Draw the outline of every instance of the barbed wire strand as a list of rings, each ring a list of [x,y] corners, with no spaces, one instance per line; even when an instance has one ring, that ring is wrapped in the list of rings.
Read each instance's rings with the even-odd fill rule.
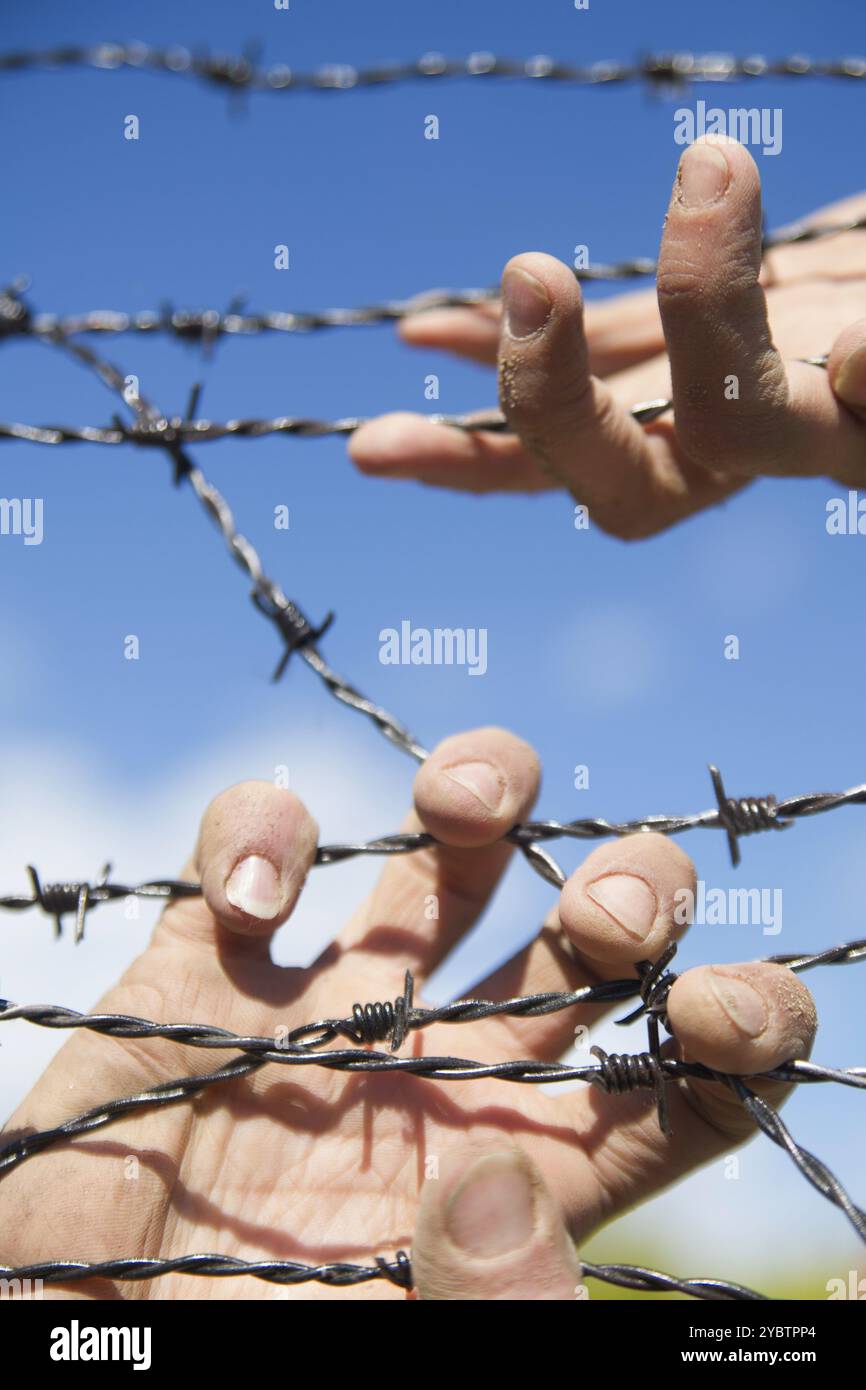
[[[128,44],[60,45],[46,49],[0,53],[0,74],[44,69],[85,68],[102,71],[128,69],[194,77],[221,89],[238,92],[345,91],[408,82],[463,78],[480,79],[499,78],[595,87],[637,82],[653,90],[674,89],[700,82],[713,83],[772,78],[831,78],[857,81],[866,78],[866,59],[855,56],[826,60],[795,54],[772,60],[759,55],[697,54],[686,52],[650,54],[629,61],[603,60],[584,65],[558,60],[548,55],[534,55],[526,59],[509,59],[483,50],[455,60],[435,51],[414,60],[360,67],[342,63],[325,64],[311,72],[297,72],[283,62],[260,68],[252,55],[210,54],[176,45],[161,48],[134,41]]]
[[[380,325],[442,308],[475,307],[498,300],[500,285],[482,288],[422,292],[410,297],[366,306],[308,311],[269,310],[257,313],[240,312],[244,300],[236,296],[229,309],[177,310],[167,306],[158,311],[145,310],[134,313],[105,309],[66,315],[29,312],[20,297],[28,282],[20,278],[9,291],[0,294],[0,339],[12,337],[68,337],[89,334],[170,334],[184,342],[209,347],[224,336],[246,338],[268,333],[308,333],[331,328]],[[763,238],[763,252],[866,230],[866,216],[842,222],[793,224]],[[659,267],[656,259],[637,257],[610,264],[600,263],[574,269],[575,278],[581,282],[619,281],[653,276]]]
[[[316,438],[350,436],[370,418],[353,416],[330,420],[291,416],[233,419],[223,422],[193,418],[202,387],[193,387],[186,416],[167,417],[127,387],[127,378],[121,370],[58,328],[40,333],[35,340],[64,349],[98,374],[101,380],[134,412],[134,422],[128,426],[117,416],[111,426],[36,425],[18,422],[0,422],[0,439],[52,446],[85,443],[113,446],[128,444],[166,449],[174,458],[176,470],[196,473],[212,497],[208,506],[218,521],[221,511],[230,522],[231,514],[225,502],[187,459],[181,463],[178,451],[182,446],[236,438],[255,439],[277,436]],[[426,417],[433,423],[467,432],[508,432],[508,423],[500,411],[492,410],[451,415],[437,412]],[[0,339],[22,332],[32,316],[20,297],[20,280],[0,293]],[[637,403],[627,411],[638,425],[652,425],[673,408],[673,400],[667,397]],[[795,360],[826,369],[829,353]]]
[[[463,1000],[435,1008],[416,1009],[413,1005],[413,979],[407,970],[403,996],[393,1004],[355,1005],[351,1018],[303,1024],[286,1033],[286,1038],[244,1037],[211,1025],[157,1023],[130,1015],[85,1015],[58,1006],[20,1005],[0,1000],[0,1022],[24,1020],[45,1028],[85,1029],[121,1038],[159,1038],[206,1049],[234,1048],[245,1054],[213,1073],[185,1077],[100,1105],[50,1130],[15,1136],[0,1152],[0,1176],[56,1142],[85,1134],[141,1107],[178,1103],[223,1080],[234,1080],[269,1062],[284,1066],[316,1066],[352,1073],[403,1072],[441,1081],[493,1078],[532,1085],[579,1080],[616,1095],[647,1088],[656,1093],[660,1126],[667,1134],[665,1087],[670,1080],[691,1077],[728,1084],[742,1100],[759,1128],[786,1150],[803,1176],[828,1200],[840,1208],[865,1242],[866,1216],[825,1164],[795,1142],[771,1104],[747,1089],[742,1078],[719,1073],[700,1064],[661,1054],[658,1045],[657,1021],[670,1029],[666,1013],[667,996],[677,977],[668,967],[677,950],[673,942],[656,963],[639,962],[635,978],[587,986],[577,991],[526,996],[506,1001]],[[634,1054],[609,1054],[593,1046],[594,1062],[574,1065],[523,1060],[487,1064],[455,1056],[393,1056],[409,1031],[440,1022],[467,1022],[498,1015],[533,1018],[582,1003],[610,1002],[640,993],[642,1005],[620,1022],[627,1023],[645,1013],[650,1029],[650,1051]],[[866,1090],[866,1068],[834,1069],[797,1059],[759,1074],[765,1079],[815,1083],[838,1082]],[[822,964],[853,963],[866,957],[866,942],[856,940],[810,956],[794,956],[789,967],[801,971]],[[318,1049],[340,1034],[362,1044],[392,1038],[392,1055],[360,1048]],[[788,964],[788,958],[768,957],[770,961]]]
[[[369,718],[388,740],[418,761],[426,759],[427,751],[400,721],[370,700],[328,666],[314,644],[334,619],[330,613],[319,626],[313,625],[301,610],[265,572],[259,555],[248,539],[239,532],[228,504],[220,492],[189,459],[180,442],[163,439],[163,446],[173,465],[175,482],[187,481],[201,504],[220,530],[229,552],[252,582],[251,598],[254,604],[275,626],[283,643],[284,653],[274,673],[274,680],[281,676],[293,651],[299,651],[302,658],[318,675],[335,699]],[[161,418],[158,411],[139,393],[134,396],[125,391],[125,373],[84,344],[61,338],[48,338],[42,340],[89,368],[124,402],[145,425],[153,426]],[[194,410],[198,395],[197,386],[192,392],[190,404]]]
[[[167,1259],[128,1258],[97,1262],[55,1260],[18,1267],[0,1266],[0,1277],[36,1280],[49,1284],[62,1284],[95,1278],[129,1281],[159,1278],[171,1273],[181,1273],[207,1277],[247,1276],[282,1285],[295,1285],[315,1281],[337,1287],[353,1286],[382,1279],[408,1291],[414,1286],[411,1262],[405,1251],[398,1251],[392,1261],[380,1256],[372,1266],[343,1263],[312,1265],[282,1260],[247,1261],[237,1257],[215,1254],[195,1254]],[[764,1300],[765,1296],[742,1285],[714,1278],[680,1278],[640,1266],[620,1264],[597,1264],[582,1260],[583,1276],[639,1291],[678,1293],[706,1300]]]
[[[728,797],[717,768],[710,766],[718,807],[687,816],[650,815],[618,823],[597,817],[564,822],[553,820],[525,822],[514,827],[504,838],[523,849],[536,847],[538,842],[560,838],[581,840],[620,837],[646,831],[674,835],[694,829],[722,829],[727,836],[733,865],[740,863],[739,836],[764,830],[788,828],[797,818],[823,813],[844,806],[866,804],[866,783],[839,792],[809,793],[781,799],[748,797],[737,799]],[[0,895],[0,910],[22,911],[37,907],[53,918],[59,936],[65,914],[75,914],[75,941],[83,939],[86,914],[101,904],[132,897],[157,900],[168,903],[201,895],[200,883],[164,878],[133,885],[109,882],[110,864],[106,864],[95,882],[80,880],[43,884],[34,865],[26,867],[32,886],[32,893]],[[363,842],[318,845],[314,859],[315,866],[329,866],[359,856],[392,856],[415,852],[441,844],[430,832],[400,832]],[[561,888],[567,879],[564,870],[549,856],[532,864],[544,879]]]

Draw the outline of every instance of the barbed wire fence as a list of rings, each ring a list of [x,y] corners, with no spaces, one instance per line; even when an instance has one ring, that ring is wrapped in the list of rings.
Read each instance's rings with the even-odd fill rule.
[[[581,1080],[613,1095],[644,1089],[653,1092],[661,1131],[668,1133],[667,1086],[690,1077],[726,1086],[739,1098],[758,1129],[788,1154],[802,1176],[842,1213],[866,1242],[866,1216],[828,1166],[796,1141],[773,1106],[750,1088],[755,1078],[723,1074],[673,1056],[661,1040],[661,1028],[673,1037],[667,1012],[675,944],[655,962],[639,962],[634,976],[563,992],[527,995],[503,1001],[459,1000],[434,1008],[415,1006],[411,972],[398,999],[355,1004],[351,1017],[314,1020],[293,1029],[286,1037],[242,1037],[212,1024],[155,1022],[126,1015],[78,1013],[64,1007],[0,1002],[0,1022],[22,1021],[58,1031],[84,1029],[120,1038],[166,1038],[186,1046],[237,1053],[213,1072],[182,1077],[106,1102],[51,1129],[17,1135],[0,1148],[0,1177],[49,1148],[141,1110],[181,1103],[213,1086],[247,1076],[265,1066],[321,1067],[348,1073],[404,1072],[448,1083],[490,1077],[523,1085]],[[211,351],[221,338],[379,324],[429,309],[494,301],[497,289],[438,291],[357,309],[246,314],[237,300],[226,310],[93,311],[64,316],[34,312],[21,279],[0,294],[0,341],[32,339],[76,361],[98,377],[132,413],[131,423],[116,417],[110,426],[0,424],[0,438],[57,446],[76,442],[155,447],[167,454],[176,486],[188,484],[250,582],[253,605],[274,625],[283,648],[273,679],[280,679],[294,653],[314,671],[334,698],[371,720],[385,738],[420,763],[428,752],[401,722],[328,666],[318,645],[334,618],[332,612],[316,625],[266,572],[255,548],[238,529],[225,499],[188,455],[188,445],[234,437],[348,435],[363,422],[356,417],[327,421],[285,417],[219,423],[196,417],[201,387],[192,387],[185,417],[167,417],[141,393],[137,380],[77,339],[86,334],[163,333]],[[547,79],[565,84],[602,85],[638,82],[658,91],[691,83],[778,76],[864,79],[866,58],[823,61],[677,54],[580,67],[543,57],[517,62],[479,53],[456,62],[435,54],[408,63],[362,69],[334,65],[304,74],[279,66],[258,68],[254,57],[197,56],[184,49],[104,44],[0,55],[0,75],[47,67],[127,68],[191,76],[232,91],[342,90],[443,77]],[[482,1063],[457,1056],[397,1056],[407,1036],[432,1024],[476,1022],[495,1016],[537,1017],[577,1006],[639,1000],[621,1024],[646,1021],[647,1048],[622,1055],[592,1047],[593,1062],[575,1064],[522,1061]],[[565,821],[537,820],[516,825],[506,837],[545,881],[561,889],[567,876],[543,844],[559,838],[586,840],[652,831],[671,835],[698,828],[723,830],[734,867],[739,864],[741,836],[791,827],[798,819],[866,801],[866,782],[843,791],[775,796],[729,797],[717,767],[710,767],[716,806],[688,816],[654,814],[619,822],[596,817]],[[1,1276],[62,1284],[98,1277],[130,1282],[181,1273],[217,1278],[245,1275],[285,1286],[316,1282],[343,1288],[381,1279],[409,1291],[414,1280],[408,1253],[400,1251],[366,1264],[254,1260],[204,1253],[169,1259],[56,1260],[16,1267],[0,1265]],[[201,895],[200,884],[165,878],[134,885],[112,882],[108,864],[95,880],[44,884],[30,865],[31,893],[0,895],[0,909],[16,912],[36,908],[53,918],[58,936],[65,916],[73,914],[75,942],[82,940],[88,913],[101,904],[131,897],[172,902]],[[584,1276],[642,1292],[673,1292],[709,1300],[763,1298],[753,1289],[715,1278],[681,1278],[635,1265],[583,1263]],[[361,855],[387,856],[411,853],[438,843],[428,832],[403,832],[363,842],[318,846],[314,863],[327,866]],[[760,1076],[790,1084],[832,1083],[866,1090],[866,1067],[836,1068],[794,1058]],[[813,952],[765,957],[795,972],[866,960],[866,938]],[[765,250],[866,229],[866,217],[843,223],[795,226],[764,237]],[[655,273],[655,261],[636,258],[575,271],[584,280],[628,280]],[[470,416],[432,416],[443,425],[469,430],[505,430],[506,422],[497,411]],[[632,417],[647,426],[673,407],[670,399],[632,406]],[[800,360],[826,368],[827,353]]]

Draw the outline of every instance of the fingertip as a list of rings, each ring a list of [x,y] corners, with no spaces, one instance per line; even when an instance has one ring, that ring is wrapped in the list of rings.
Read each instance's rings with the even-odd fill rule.
[[[407,314],[397,322],[397,334],[406,343],[427,346],[451,346],[453,341],[464,328],[471,328],[482,315],[486,306],[483,302],[478,305],[459,305],[418,310]]]
[[[435,309],[406,314],[397,324],[397,335],[404,342],[410,345],[425,346],[437,345],[449,337],[453,325],[452,321],[453,309]]]
[[[490,365],[495,364],[498,344],[501,305],[498,299],[484,299],[464,305],[413,312],[398,323],[398,335],[408,346],[429,348],[448,352],[472,361]]]
[[[543,252],[529,252],[516,255],[507,262],[502,274],[503,326],[507,331],[513,316],[514,289],[520,287],[520,282],[529,282],[529,289],[540,287],[534,291],[539,298],[539,313],[546,303],[548,313],[558,310],[582,310],[582,297],[579,283],[572,270],[556,257]],[[529,336],[523,333],[511,334],[518,337]]]
[[[788,968],[761,961],[733,965],[696,967],[680,976],[672,987],[667,1006],[672,1031],[688,1056],[717,1071],[747,1074],[770,1069],[785,1061],[809,1057],[817,1026],[817,1014],[811,992]]]
[[[439,744],[417,773],[414,790],[415,809],[425,828],[444,843],[461,848],[476,848],[495,842],[528,812],[537,797],[541,773],[537,755],[527,743],[507,731],[496,728],[484,728],[451,736]]]
[[[847,327],[835,340],[827,364],[827,368],[831,386],[837,397],[847,406],[858,411],[866,410],[866,319],[861,319]]]
[[[366,421],[356,429],[349,439],[348,453],[362,473],[381,473],[391,471],[403,465],[412,454],[420,439],[423,444],[424,430],[434,430],[436,426],[422,417],[408,412],[393,412]]]
[[[582,1269],[559,1210],[536,1168],[522,1151],[516,1148],[485,1152],[474,1145],[449,1156],[443,1172],[426,1182],[421,1194],[412,1254],[417,1289],[421,1300],[569,1300],[580,1296]]]
[[[680,157],[673,189],[673,201],[683,207],[701,206],[723,196],[735,183],[739,189],[754,185],[760,190],[760,176],[756,162],[746,146],[731,136],[723,134],[704,134],[688,144]],[[720,180],[713,177],[715,170],[721,176]]]
[[[249,781],[226,790],[212,801],[203,817],[196,857],[205,902],[218,922],[230,931],[241,936],[269,936],[293,911],[314,858],[318,841],[318,827],[301,802],[291,792],[268,783]]]
[[[596,848],[567,880],[560,895],[559,912],[561,925],[572,944],[586,957],[609,965],[632,964],[644,959],[656,960],[669,943],[683,934],[690,920],[696,885],[695,869],[691,860],[670,838],[659,834],[642,832]]]

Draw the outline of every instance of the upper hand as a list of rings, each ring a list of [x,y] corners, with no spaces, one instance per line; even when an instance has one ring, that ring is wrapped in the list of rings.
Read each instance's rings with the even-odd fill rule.
[[[417,313],[400,324],[404,340],[499,366],[500,402],[512,434],[467,433],[401,412],[369,422],[353,436],[349,452],[363,471],[474,491],[567,489],[602,529],[626,539],[651,535],[737,491],[757,475],[828,475],[852,488],[866,481],[866,244],[862,231],[772,250],[762,258],[761,180],[749,152],[733,140],[709,136],[684,152],[673,190],[658,262],[657,291],[628,294],[584,307],[579,285],[567,265],[541,252],[517,256],[507,264],[503,279],[505,314],[499,304]],[[866,213],[866,196],[860,195],[816,213],[809,222],[844,223]],[[637,402],[673,397],[674,413],[642,427],[627,412]],[[827,371],[795,360],[831,352]]]

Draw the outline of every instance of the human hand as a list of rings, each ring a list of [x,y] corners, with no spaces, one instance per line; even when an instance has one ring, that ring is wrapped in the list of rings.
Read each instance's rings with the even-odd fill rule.
[[[487,1078],[447,1083],[394,1073],[356,1073],[272,1065],[202,1092],[192,1102],[131,1113],[105,1129],[56,1145],[8,1172],[0,1185],[0,1258],[9,1265],[64,1258],[171,1257],[204,1252],[313,1262],[366,1262],[411,1244],[418,1295],[433,1299],[573,1298],[581,1275],[573,1247],[599,1225],[751,1135],[751,1120],[735,1096],[718,1082],[691,1079],[668,1083],[671,1136],[660,1131],[652,1096],[639,1091],[617,1097],[591,1086],[553,1093]],[[272,1036],[319,1018],[344,1017],[356,1002],[398,995],[407,966],[422,984],[482,914],[514,850],[502,837],[529,813],[539,786],[539,766],[530,747],[502,730],[482,729],[445,739],[417,772],[407,830],[429,830],[441,844],[388,861],[377,886],[312,969],[282,968],[270,959],[270,937],[291,915],[314,857],[318,827],[295,796],[268,783],[246,782],[219,795],[204,814],[196,850],[183,876],[201,878],[203,896],[176,901],[163,915],[148,946],[96,1008],[163,1022],[208,1022],[242,1035]],[[673,920],[677,892],[695,888],[695,867],[673,840],[641,832],[597,847],[569,878],[537,939],[479,984],[476,995],[497,999],[633,976],[635,961],[655,958],[685,929]],[[676,981],[667,1000],[675,1053],[728,1073],[759,1073],[809,1053],[816,1024],[811,995],[794,974],[776,964],[692,968]],[[214,1053],[168,1040],[102,1036],[82,1029],[65,1045],[11,1120],[6,1133],[51,1127],[84,1110],[167,1079],[213,1071]],[[410,1034],[405,1051],[493,1060],[558,1058],[573,1042],[576,1023],[592,1030],[606,1009],[596,1004],[532,1018],[493,1017],[473,1024],[436,1024]],[[348,1291],[313,1284],[283,1289],[245,1276],[230,1280],[175,1274],[156,1281],[114,1285],[103,1279],[44,1291],[55,1296],[148,1298],[401,1298],[394,1286],[377,1281]],[[754,1090],[778,1105],[787,1089],[775,1081],[754,1081]]]
[[[358,429],[349,452],[363,473],[407,478],[473,492],[567,489],[601,529],[625,539],[645,538],[727,497],[759,475],[826,475],[849,487],[866,483],[866,244],[862,231],[772,250],[763,257],[760,176],[747,149],[723,137],[707,137],[688,148],[681,159],[662,239],[655,291],[633,293],[585,306],[572,270],[551,256],[533,252],[513,257],[503,273],[504,317],[499,303],[418,313],[400,323],[401,337],[416,346],[447,350],[482,363],[498,363],[500,400],[511,434],[458,431],[406,413],[382,416]],[[866,214],[866,194],[815,212],[809,223],[845,223]],[[675,412],[642,427],[627,413],[630,405],[672,397]],[[830,352],[827,372],[801,360]]]

